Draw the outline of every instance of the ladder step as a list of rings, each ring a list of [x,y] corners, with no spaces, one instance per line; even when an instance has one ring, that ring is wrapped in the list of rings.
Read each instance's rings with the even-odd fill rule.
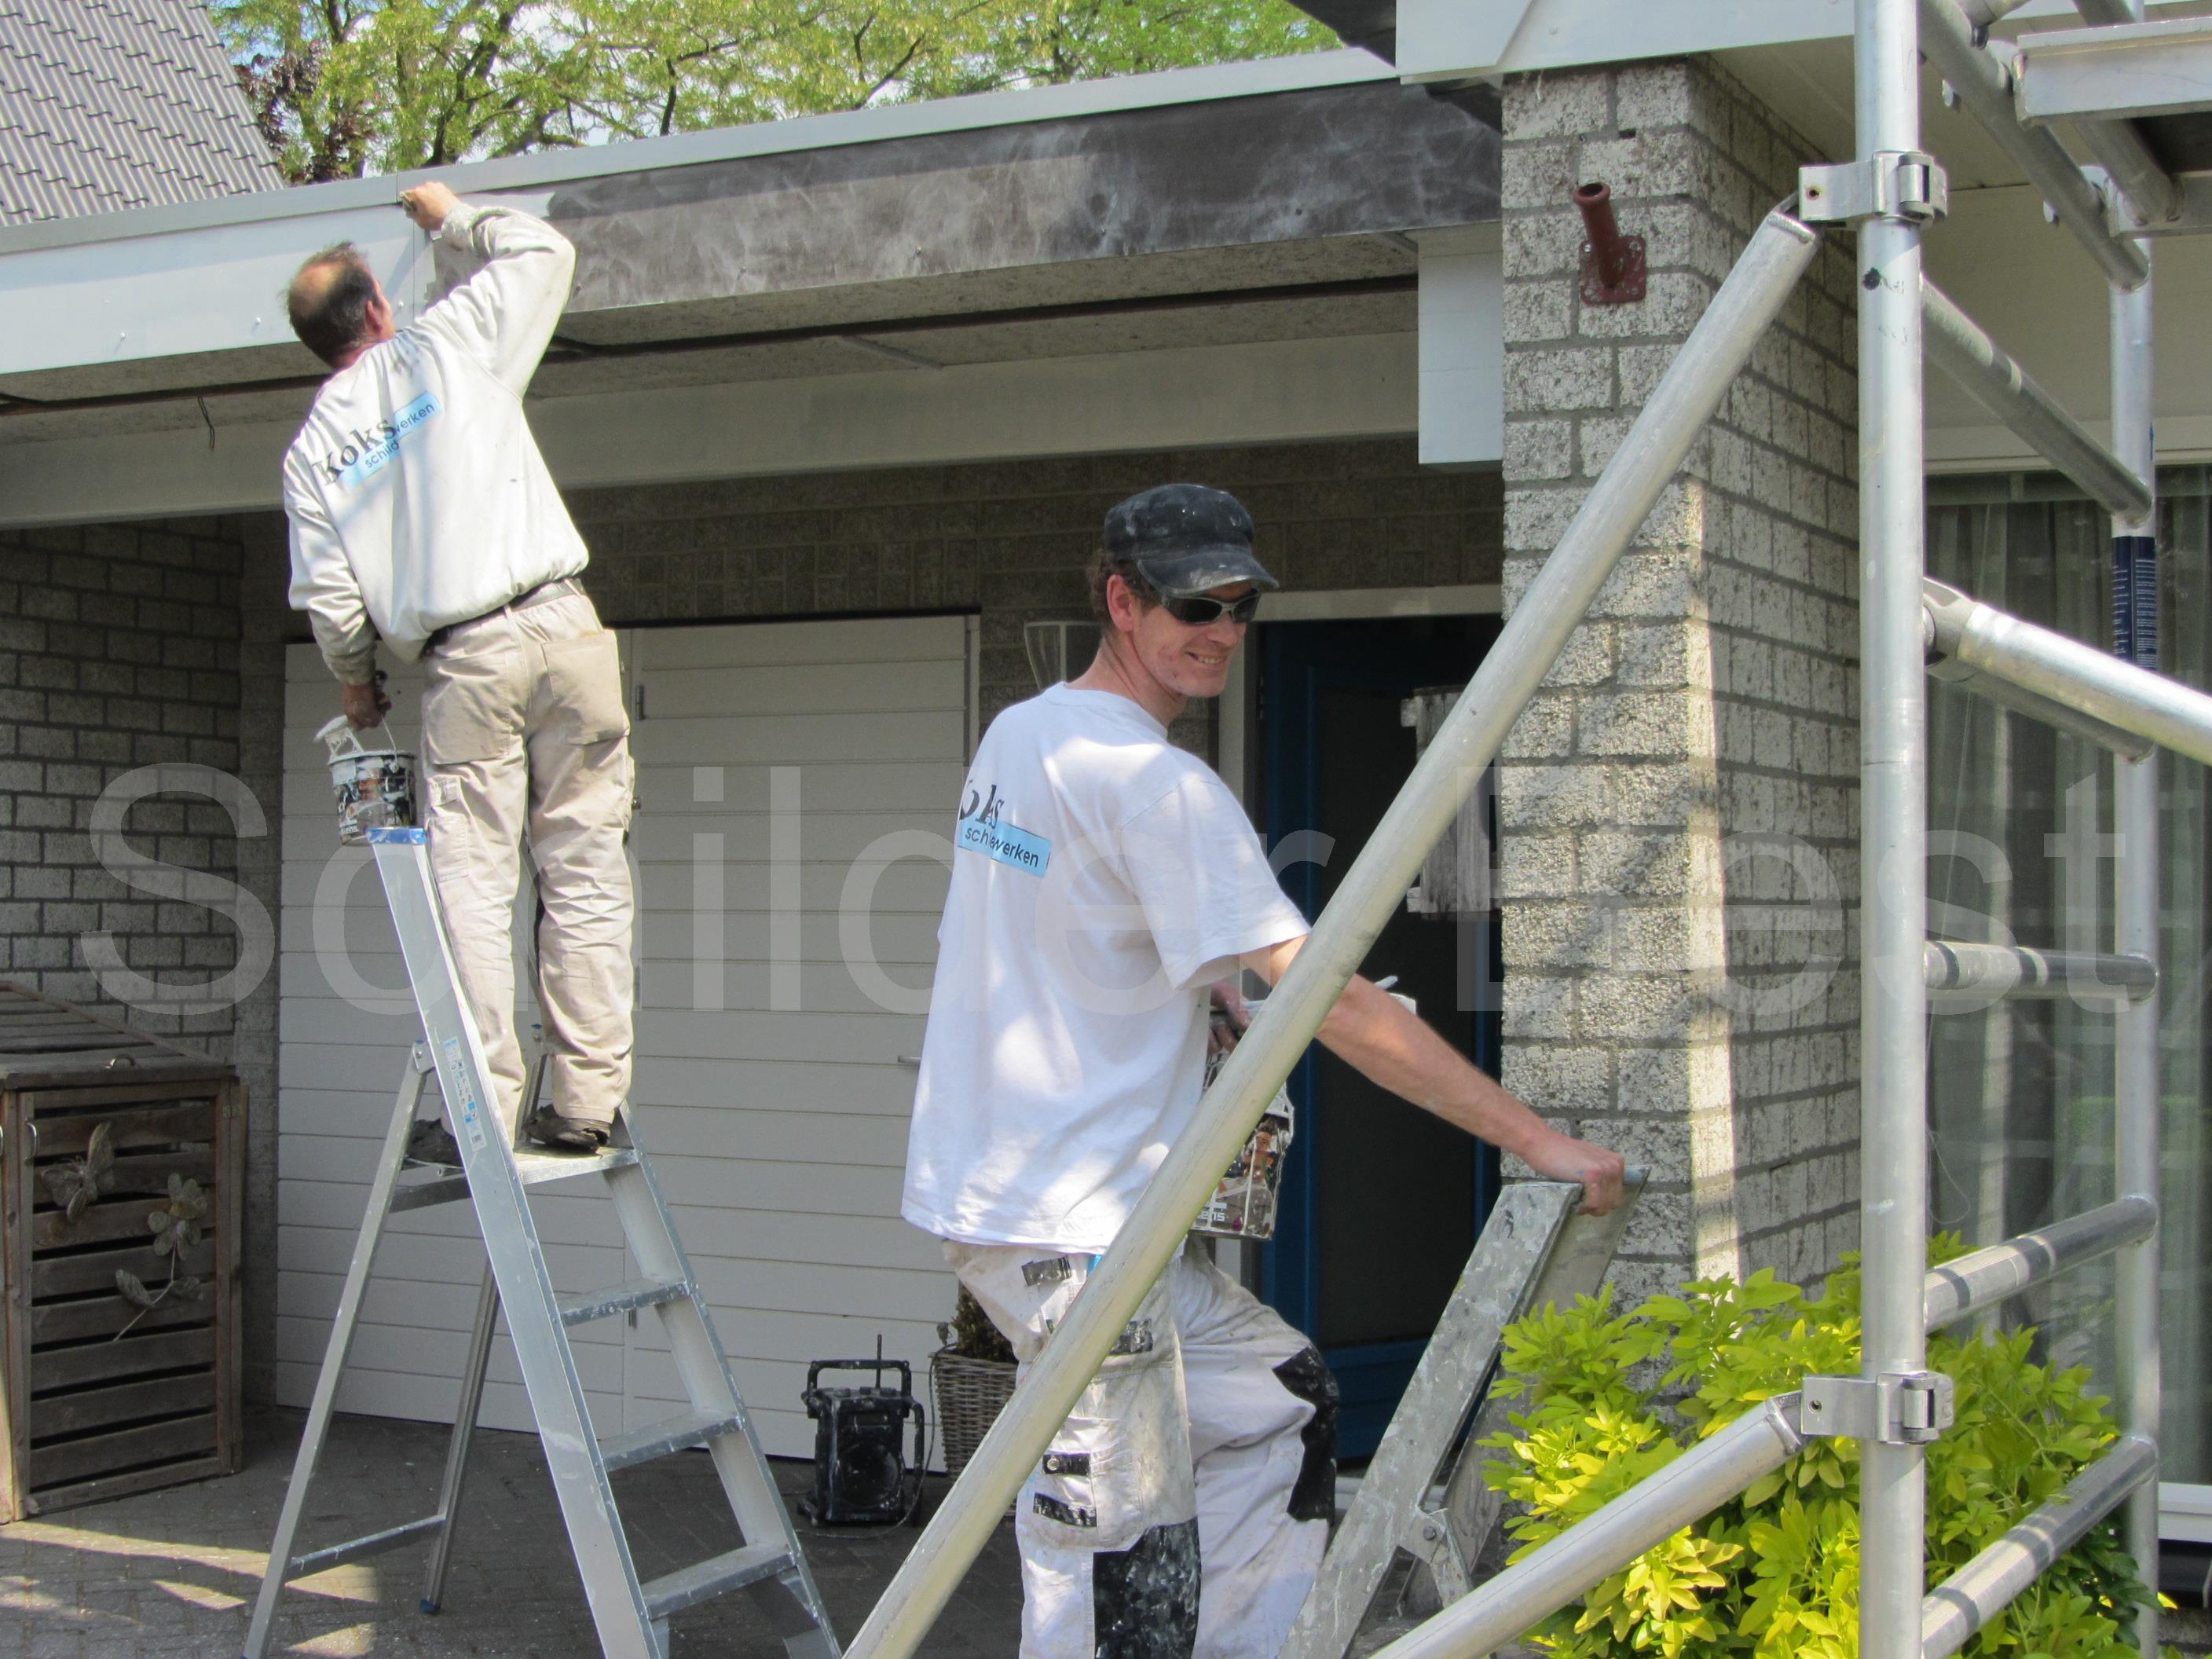
[[[792,1556],[779,1545],[763,1544],[744,1547],[649,1582],[641,1586],[649,1619],[656,1621],[720,1594],[779,1574],[793,1566]]]
[[[736,1412],[699,1412],[654,1422],[632,1432],[599,1442],[602,1461],[610,1474],[683,1450],[741,1430],[744,1419]]]
[[[563,1295],[558,1298],[563,1324],[573,1326],[677,1300],[692,1294],[689,1281],[647,1279],[626,1283],[599,1291]]]
[[[519,1152],[514,1158],[522,1183],[528,1186],[608,1173],[639,1162],[635,1149],[610,1147],[594,1155]],[[469,1199],[466,1178],[459,1173],[424,1182],[402,1185],[394,1190],[389,1206],[391,1212],[400,1212]]]

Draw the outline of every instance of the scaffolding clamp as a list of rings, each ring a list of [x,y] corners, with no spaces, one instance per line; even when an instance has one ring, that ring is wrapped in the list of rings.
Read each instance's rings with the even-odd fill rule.
[[[1893,217],[1923,222],[1944,217],[1948,212],[1948,178],[1942,167],[1930,154],[1915,150],[1886,150],[1864,161],[1802,167],[1796,217],[1808,223],[1839,223],[1875,217]]]
[[[1807,1437],[1849,1437],[1888,1444],[1917,1445],[1936,1441],[1954,1421],[1954,1389],[1953,1378],[1939,1372],[1886,1373],[1872,1379],[1857,1376],[1808,1376],[1803,1380],[1799,1430]]]

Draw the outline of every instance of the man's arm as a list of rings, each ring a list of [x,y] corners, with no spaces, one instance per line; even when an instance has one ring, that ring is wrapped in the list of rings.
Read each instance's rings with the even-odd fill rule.
[[[475,207],[461,203],[448,186],[434,180],[403,193],[401,202],[415,222],[447,245],[485,261],[483,266],[429,310],[423,322],[452,333],[519,397],[526,387],[568,301],[574,268],[574,249],[565,238],[541,221],[506,206]]]
[[[1583,1184],[1584,1212],[1601,1214],[1618,1206],[1622,1195],[1625,1160],[1618,1152],[1562,1134],[1473,1064],[1389,994],[1355,974],[1322,1025],[1318,1039],[1334,1054],[1379,1085],[1527,1163],[1546,1178]],[[1279,981],[1305,942],[1304,935],[1242,958],[1270,985]]]
[[[307,611],[315,637],[325,662],[341,684],[343,710],[356,727],[374,726],[391,704],[375,685],[375,637],[352,568],[319,506],[288,481],[286,507],[290,532],[292,579],[289,597],[293,609]]]

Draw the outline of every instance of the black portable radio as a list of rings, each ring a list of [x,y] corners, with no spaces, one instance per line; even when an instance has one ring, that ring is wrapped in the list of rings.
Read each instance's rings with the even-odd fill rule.
[[[896,1525],[913,1516],[919,1504],[922,1476],[924,1412],[911,1391],[911,1368],[906,1361],[884,1359],[879,1353],[874,1359],[820,1360],[810,1364],[802,1401],[817,1425],[814,1492],[800,1509],[818,1524]],[[824,1370],[871,1370],[876,1381],[866,1386],[822,1387],[817,1380]],[[913,1463],[909,1464],[902,1447],[904,1425],[910,1418],[915,1433]],[[898,1387],[884,1386],[883,1376],[894,1370],[899,1376]]]

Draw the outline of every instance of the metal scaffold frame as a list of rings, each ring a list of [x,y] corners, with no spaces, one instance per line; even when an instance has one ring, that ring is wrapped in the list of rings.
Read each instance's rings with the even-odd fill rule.
[[[1861,1654],[1867,1659],[1938,1659],[1958,1650],[2094,1525],[2124,1505],[2126,1546],[2148,1577],[2157,1564],[2158,748],[2212,763],[2212,698],[2157,675],[2149,220],[2171,220],[2182,197],[2124,114],[2072,116],[2100,172],[2078,168],[2049,130],[2022,116],[2017,57],[1988,41],[1987,24],[2018,1],[1856,0],[1856,161],[1803,169],[1799,197],[1766,217],[1652,394],[1177,1145],[849,1649],[852,1659],[908,1659],[1259,1117],[1527,704],[1833,223],[1857,231],[1861,543],[1863,1369],[1855,1376],[1808,1376],[1380,1650],[1386,1659],[1480,1659],[1783,1463],[1815,1435],[1861,1441]],[[2110,952],[2074,952],[1928,938],[1926,679],[1930,673],[2112,750],[2117,775],[2117,912]],[[1929,1271],[1926,1033],[1930,1001],[2068,994],[2115,1019],[2115,1200]],[[1927,1334],[2104,1255],[2116,1257],[2119,1438],[2057,1496],[1931,1591],[1926,1586],[1924,1450],[1951,1423],[1951,1379],[1926,1370]],[[1920,149],[1918,61],[1923,52],[2072,231],[2109,283],[2114,442],[2102,447],[1922,273],[1922,234],[1946,207],[1941,162]],[[2116,638],[2112,654],[2001,613],[1924,575],[1923,365],[1929,356],[2112,515]],[[2142,0],[2078,0],[2086,21],[2118,39],[2142,22]],[[2156,1654],[2155,1604],[2137,1614],[2144,1659]]]

